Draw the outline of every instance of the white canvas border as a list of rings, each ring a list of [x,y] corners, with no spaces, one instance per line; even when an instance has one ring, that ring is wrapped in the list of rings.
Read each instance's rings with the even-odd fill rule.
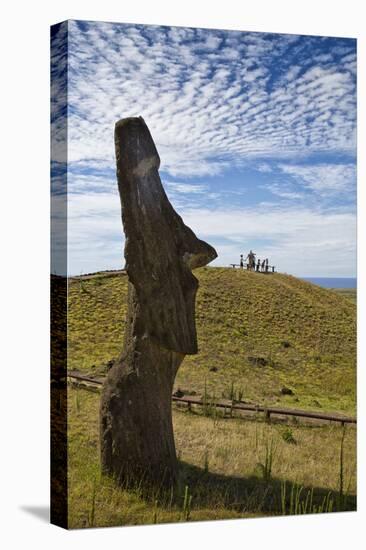
[[[182,3],[137,0],[133,3],[64,0],[60,3],[28,2],[15,1],[3,8],[2,47],[5,63],[2,72],[2,91],[4,145],[11,145],[4,158],[3,201],[5,211],[2,220],[2,231],[5,238],[2,267],[4,331],[6,335],[2,357],[3,372],[2,413],[4,450],[1,455],[4,477],[1,502],[3,526],[0,537],[6,539],[5,548],[73,548],[96,548],[102,545],[169,548],[223,548],[227,546],[265,548],[359,548],[362,542],[361,529],[365,520],[364,492],[365,484],[364,465],[365,406],[361,390],[365,385],[365,346],[362,335],[365,329],[365,306],[359,308],[359,494],[359,512],[306,517],[224,521],[184,525],[120,528],[65,532],[26,512],[24,506],[47,506],[49,461],[48,417],[49,319],[48,315],[49,225],[49,54],[48,49],[49,25],[67,18],[205,27],[354,37],[358,38],[359,125],[358,188],[358,230],[359,304],[365,304],[365,246],[361,239],[365,233],[365,161],[361,153],[365,150],[365,97],[366,39],[360,2],[319,1],[295,2],[280,0],[274,1],[236,2],[227,0],[223,3],[188,1]]]

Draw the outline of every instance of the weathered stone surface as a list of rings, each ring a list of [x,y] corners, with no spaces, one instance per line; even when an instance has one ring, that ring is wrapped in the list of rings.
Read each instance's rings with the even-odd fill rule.
[[[199,283],[190,270],[207,264],[217,256],[216,251],[208,244],[198,239],[174,210],[165,193],[158,172],[160,159],[149,131],[142,118],[128,118],[117,122],[115,129],[115,140],[118,186],[121,199],[122,217],[126,239],[125,249],[126,269],[129,279],[128,311],[123,353],[110,370],[104,385],[101,400],[101,457],[103,470],[122,480],[127,476],[135,479],[143,475],[146,480],[171,482],[175,478],[177,466],[171,415],[171,394],[176,373],[185,355],[197,353],[197,340],[195,322],[195,297]]]

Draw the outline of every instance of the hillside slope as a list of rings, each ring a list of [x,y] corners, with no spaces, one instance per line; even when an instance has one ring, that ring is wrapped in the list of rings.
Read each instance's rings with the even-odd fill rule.
[[[267,275],[232,269],[207,267],[194,271],[200,283],[197,299],[196,315],[199,347],[199,355],[186,357],[178,372],[175,386],[187,391],[206,392],[217,397],[228,396],[233,392],[248,401],[284,404],[315,409],[336,410],[353,414],[355,410],[356,344],[356,307],[349,299],[333,291],[321,288],[288,275],[276,274]],[[101,276],[88,280],[72,282],[69,287],[69,368],[92,372],[105,370],[108,361],[118,356],[122,346],[126,306],[127,278],[124,274],[106,277]],[[285,387],[291,389],[294,395],[283,395],[280,390]]]

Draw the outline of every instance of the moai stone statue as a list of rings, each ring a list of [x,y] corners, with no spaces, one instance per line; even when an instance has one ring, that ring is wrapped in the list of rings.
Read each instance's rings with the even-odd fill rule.
[[[103,472],[114,475],[121,484],[126,478],[168,484],[176,480],[177,464],[172,422],[171,397],[176,373],[186,354],[196,354],[198,350],[195,320],[195,299],[198,283],[191,270],[207,264],[218,256],[213,247],[198,239],[173,208],[166,195],[159,176],[160,159],[149,130],[143,118],[121,119],[115,126],[115,141],[118,185],[122,208],[122,219],[126,238],[125,245],[126,270],[129,278],[127,320],[122,354],[108,373],[102,390],[100,414],[101,462]]]

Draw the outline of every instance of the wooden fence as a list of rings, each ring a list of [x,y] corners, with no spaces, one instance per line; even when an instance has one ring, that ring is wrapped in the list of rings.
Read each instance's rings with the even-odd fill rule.
[[[220,408],[231,411],[233,410],[254,412],[255,413],[263,413],[266,420],[269,421],[271,416],[288,416],[315,419],[324,421],[339,422],[343,425],[347,423],[350,424],[357,424],[356,418],[350,417],[335,413],[330,413],[278,407],[273,407],[246,403],[242,401],[230,400],[214,400],[210,398],[206,399],[202,399],[195,396],[187,395],[180,397],[172,395],[172,401],[179,403],[186,403],[189,409],[193,405],[204,407],[208,407]],[[94,377],[86,376],[77,371],[69,371],[67,375],[69,379],[75,380],[85,384],[90,384],[98,387],[103,385],[104,376]]]

